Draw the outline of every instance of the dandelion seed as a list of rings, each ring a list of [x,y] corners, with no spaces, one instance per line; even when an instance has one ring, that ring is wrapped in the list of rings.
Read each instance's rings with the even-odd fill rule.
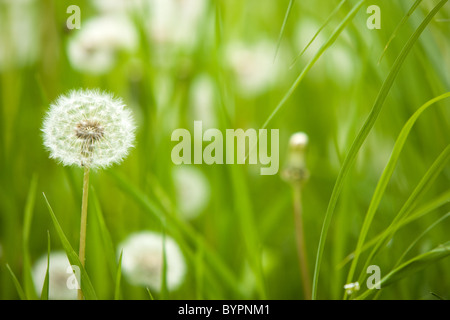
[[[123,242],[119,246],[119,253],[123,250],[122,261],[122,269],[125,275],[133,285],[147,286],[156,291],[160,292],[163,272],[163,236],[157,233],[144,231],[143,232],[135,233],[131,235]],[[166,235],[164,241],[165,245],[166,275],[167,290],[175,290],[181,285],[186,271],[185,261],[181,251],[176,243],[173,239]]]
[[[50,157],[58,160],[64,165],[87,166],[91,168],[105,168],[115,163],[121,162],[128,153],[129,148],[133,146],[135,126],[131,113],[124,105],[120,99],[114,99],[110,94],[87,90],[72,91],[67,95],[60,96],[50,108],[44,121],[43,129],[45,146],[50,152]]]
[[[49,299],[54,300],[73,300],[77,299],[77,290],[67,284],[71,284],[72,280],[77,281],[74,277],[70,263],[65,253],[61,251],[50,252],[49,282]],[[40,297],[43,286],[47,269],[47,253],[37,260],[33,266],[32,273],[33,281],[35,286],[36,294]]]

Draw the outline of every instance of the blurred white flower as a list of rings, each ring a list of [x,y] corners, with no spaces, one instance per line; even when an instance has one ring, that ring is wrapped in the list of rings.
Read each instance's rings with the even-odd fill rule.
[[[324,73],[330,79],[334,81],[339,85],[348,85],[354,83],[354,74],[356,70],[356,66],[358,59],[354,55],[350,49],[352,41],[348,34],[345,30],[334,44],[324,53],[324,57],[316,62],[315,67],[317,71],[310,73],[309,77],[318,81],[324,81]],[[316,33],[320,29],[320,25],[315,19],[309,18],[299,19],[296,29],[297,51],[296,55],[304,50],[307,44],[312,40]],[[304,53],[301,59],[308,62],[310,61],[328,39],[329,35],[323,29],[316,37]]]
[[[104,168],[116,163],[121,162],[128,153],[129,148],[133,146],[135,127],[131,112],[125,106],[121,99],[114,99],[111,94],[90,90],[73,90],[67,95],[60,96],[55,103],[51,105],[43,124],[42,128],[45,147],[50,151],[50,157],[58,160],[64,165],[88,166],[92,168]]]
[[[77,300],[77,290],[78,284],[67,256],[64,252],[60,251],[50,252],[49,283],[49,300]],[[32,275],[36,293],[39,297],[41,294],[45,279],[47,268],[47,254],[45,254],[37,260],[33,266],[32,271]]]
[[[123,251],[122,260],[122,271],[131,283],[135,285],[146,286],[158,292],[161,290],[163,269],[163,236],[157,233],[146,231],[136,233],[132,234],[119,245],[118,250],[118,254]],[[166,282],[168,290],[176,290],[181,284],[186,272],[186,264],[182,253],[177,243],[170,237],[166,235],[164,239],[166,268]]]
[[[274,57],[276,46],[275,44],[264,40],[260,41],[251,45],[238,42],[232,42],[227,45],[225,51],[225,60],[228,66],[233,72],[237,82],[238,88],[243,96],[252,96],[261,94],[268,90],[277,80],[279,72],[278,58],[274,62]]]
[[[216,98],[216,88],[214,83],[212,79],[209,75],[203,74],[194,79],[191,87],[190,96],[190,105],[191,107],[193,120],[201,120],[202,122],[203,128],[213,128],[217,127],[217,120],[216,116],[215,109],[217,105]]]
[[[0,4],[2,7],[0,22],[0,71],[12,68],[28,66],[35,62],[38,58],[40,51],[40,42],[39,13],[37,9],[35,0],[1,0]]]
[[[144,10],[149,1],[150,0],[93,0],[92,3],[94,7],[102,13],[115,13],[113,14],[120,13],[129,12],[131,13]]]
[[[108,15],[94,18],[84,22],[81,29],[76,31],[74,35],[70,40],[67,47],[69,60],[72,66],[79,71],[95,74],[102,74],[107,72],[113,67],[120,52],[133,52],[138,46],[138,35],[135,27],[131,21],[124,15]]]
[[[176,166],[172,168],[172,173],[178,209],[182,216],[188,219],[192,219],[198,216],[206,207],[209,203],[210,195],[210,186],[208,180],[200,169],[192,166]]]
[[[344,286],[344,290],[345,288],[347,294],[350,295],[355,292],[360,290],[360,287],[359,282],[355,282],[353,283],[345,284]]]
[[[151,38],[158,43],[162,43],[181,46],[187,49],[194,47],[198,40],[199,29],[199,24],[206,11],[208,2],[205,0],[148,0],[149,6],[149,15],[148,19]]]

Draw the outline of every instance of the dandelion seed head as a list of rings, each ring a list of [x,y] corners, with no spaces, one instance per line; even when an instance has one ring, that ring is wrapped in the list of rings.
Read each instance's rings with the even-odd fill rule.
[[[93,18],[87,21],[83,24],[83,28],[76,32],[73,37],[69,40],[67,51],[70,63],[76,69],[82,72],[87,72],[93,74],[103,74],[107,72],[115,65],[117,52],[132,52],[138,47],[138,37],[136,29],[130,20],[124,16],[111,15]]]
[[[123,250],[122,261],[122,269],[126,277],[133,285],[146,286],[156,291],[160,291],[163,272],[163,245],[165,245],[166,275],[167,290],[175,290],[181,285],[186,271],[185,261],[182,253],[177,243],[170,237],[166,235],[163,243],[163,236],[155,232],[142,231],[131,235],[119,245],[119,254]]]
[[[77,285],[73,288],[68,287],[68,283],[72,281],[71,276],[75,282],[76,281],[69,261],[65,253],[61,251],[55,251],[50,253],[49,282],[49,299],[54,300],[77,300],[77,291],[76,289]],[[40,296],[43,286],[47,269],[47,254],[43,254],[34,264],[32,270],[32,276],[37,296]]]
[[[43,124],[44,145],[50,152],[50,157],[58,160],[64,165],[88,166],[93,169],[100,168],[105,168],[120,162],[127,156],[129,148],[133,146],[135,126],[130,110],[126,108],[121,99],[116,99],[110,94],[92,90],[71,91],[68,95],[60,96],[50,107]]]
[[[208,180],[200,169],[190,166],[177,166],[172,169],[172,173],[178,209],[183,217],[187,219],[194,219],[200,215],[209,203],[210,195],[210,188]]]
[[[274,43],[264,40],[258,42],[250,45],[239,42],[230,42],[225,49],[225,61],[227,65],[234,74],[238,88],[241,94],[249,97],[259,95],[265,92],[275,84],[279,73],[279,63],[277,59],[274,63],[273,55],[276,47]]]

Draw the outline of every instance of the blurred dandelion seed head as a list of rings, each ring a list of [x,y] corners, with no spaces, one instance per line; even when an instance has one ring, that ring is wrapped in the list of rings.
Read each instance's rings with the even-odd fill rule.
[[[70,277],[74,277],[73,273],[68,271],[71,266],[69,261],[65,253],[61,251],[55,251],[50,253],[49,282],[49,299],[54,300],[77,300],[77,289],[69,289],[68,283]],[[33,265],[32,274],[34,284],[37,295],[40,296],[43,286],[47,269],[47,254],[43,254]]]
[[[127,156],[129,148],[133,146],[135,135],[135,127],[131,112],[125,106],[121,100],[113,98],[111,94],[88,90],[71,91],[68,95],[60,96],[55,103],[51,105],[44,121],[42,130],[44,134],[44,145],[50,152],[50,157],[58,160],[64,165],[88,166],[93,169],[100,168],[105,168],[120,162]]]
[[[208,180],[201,170],[195,167],[182,166],[178,166],[173,168],[172,174],[173,178],[178,209],[183,217],[187,219],[192,219],[198,217],[205,209],[209,202],[210,196],[210,188]]]
[[[156,291],[160,292],[163,272],[163,236],[157,233],[146,231],[132,234],[119,245],[119,254],[123,250],[122,261],[122,269],[124,274],[132,284],[140,286],[147,286]],[[165,248],[166,272],[166,282],[168,290],[176,290],[181,284],[186,272],[186,264],[182,253],[177,243],[170,237],[166,235],[164,241]]]
[[[118,53],[123,52],[133,52],[138,46],[138,35],[136,29],[131,21],[126,16],[120,15],[109,15],[92,18],[83,23],[83,27],[75,33],[68,43],[67,52],[71,66],[79,71],[94,74],[103,74],[112,69],[116,62]]]
[[[255,96],[262,94],[271,88],[275,84],[279,74],[280,69],[279,60],[274,61],[273,55],[275,51],[276,45],[268,40],[262,40],[251,45],[239,42],[230,42],[225,49],[225,61],[235,77],[241,94],[248,97]]]

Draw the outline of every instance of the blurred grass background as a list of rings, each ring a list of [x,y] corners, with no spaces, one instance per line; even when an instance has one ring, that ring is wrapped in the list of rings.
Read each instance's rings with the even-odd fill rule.
[[[207,181],[207,203],[190,218],[182,215],[184,205],[178,190],[189,187],[176,179],[170,155],[174,143],[169,138],[175,128],[186,128],[193,132],[193,120],[203,120],[204,127],[257,129],[261,127],[305,66],[357,1],[346,1],[303,55],[293,64],[294,60],[341,1],[294,1],[277,49],[280,32],[290,1],[219,1],[170,1],[176,5],[152,13],[158,1],[133,1],[127,10],[102,10],[91,1],[76,1],[81,10],[81,30],[66,28],[68,1],[14,1],[0,0],[0,299],[17,299],[18,295],[6,267],[6,262],[22,282],[24,266],[24,214],[32,177],[38,177],[28,245],[31,263],[47,252],[47,230],[50,230],[52,249],[60,249],[61,245],[53,227],[42,193],[46,194],[66,235],[74,248],[78,248],[82,169],[58,166],[43,148],[40,130],[45,112],[56,97],[74,88],[101,88],[121,97],[133,111],[138,125],[136,146],[122,165],[92,174],[91,183],[96,195],[90,198],[88,224],[86,268],[99,298],[114,298],[114,278],[108,271],[108,262],[94,212],[101,210],[114,246],[133,232],[143,230],[165,231],[177,240],[186,256],[188,271],[183,286],[162,298],[181,299],[212,298],[223,299],[246,298],[303,299],[297,259],[290,187],[278,176],[261,176],[254,166],[193,165]],[[310,178],[303,191],[304,225],[311,278],[323,221],[333,186],[346,153],[368,114],[383,82],[406,41],[438,1],[424,0],[399,30],[379,64],[379,59],[390,37],[411,6],[413,2],[376,0],[366,3],[336,41],[321,57],[268,127],[280,130],[280,172],[283,166],[290,134],[305,131],[310,139],[307,156]],[[412,114],[427,101],[450,90],[450,7],[447,2],[429,24],[409,54],[387,97],[384,108],[361,150],[345,184],[332,223],[321,266],[318,296],[324,299],[342,299],[349,266],[337,267],[354,250],[369,203],[401,129]],[[450,135],[450,107],[448,98],[421,115],[410,134],[369,232],[368,240],[385,230],[435,159],[448,144]],[[114,49],[112,65],[102,74],[79,69],[71,59],[69,46],[89,21],[106,15],[131,20],[138,44],[126,50]],[[450,299],[450,260],[444,259],[381,290],[380,299],[432,299],[430,292]],[[374,260],[385,276],[407,247],[430,225],[449,211],[448,200],[431,212],[402,228]],[[408,258],[424,253],[449,240],[450,221],[444,220],[424,236],[409,254]],[[447,165],[418,204],[423,205],[450,189],[450,169]],[[381,7],[381,30],[368,30],[366,8],[373,3]],[[122,279],[122,297],[126,299],[147,299],[146,288],[133,286]],[[155,212],[163,213],[160,220]]]

